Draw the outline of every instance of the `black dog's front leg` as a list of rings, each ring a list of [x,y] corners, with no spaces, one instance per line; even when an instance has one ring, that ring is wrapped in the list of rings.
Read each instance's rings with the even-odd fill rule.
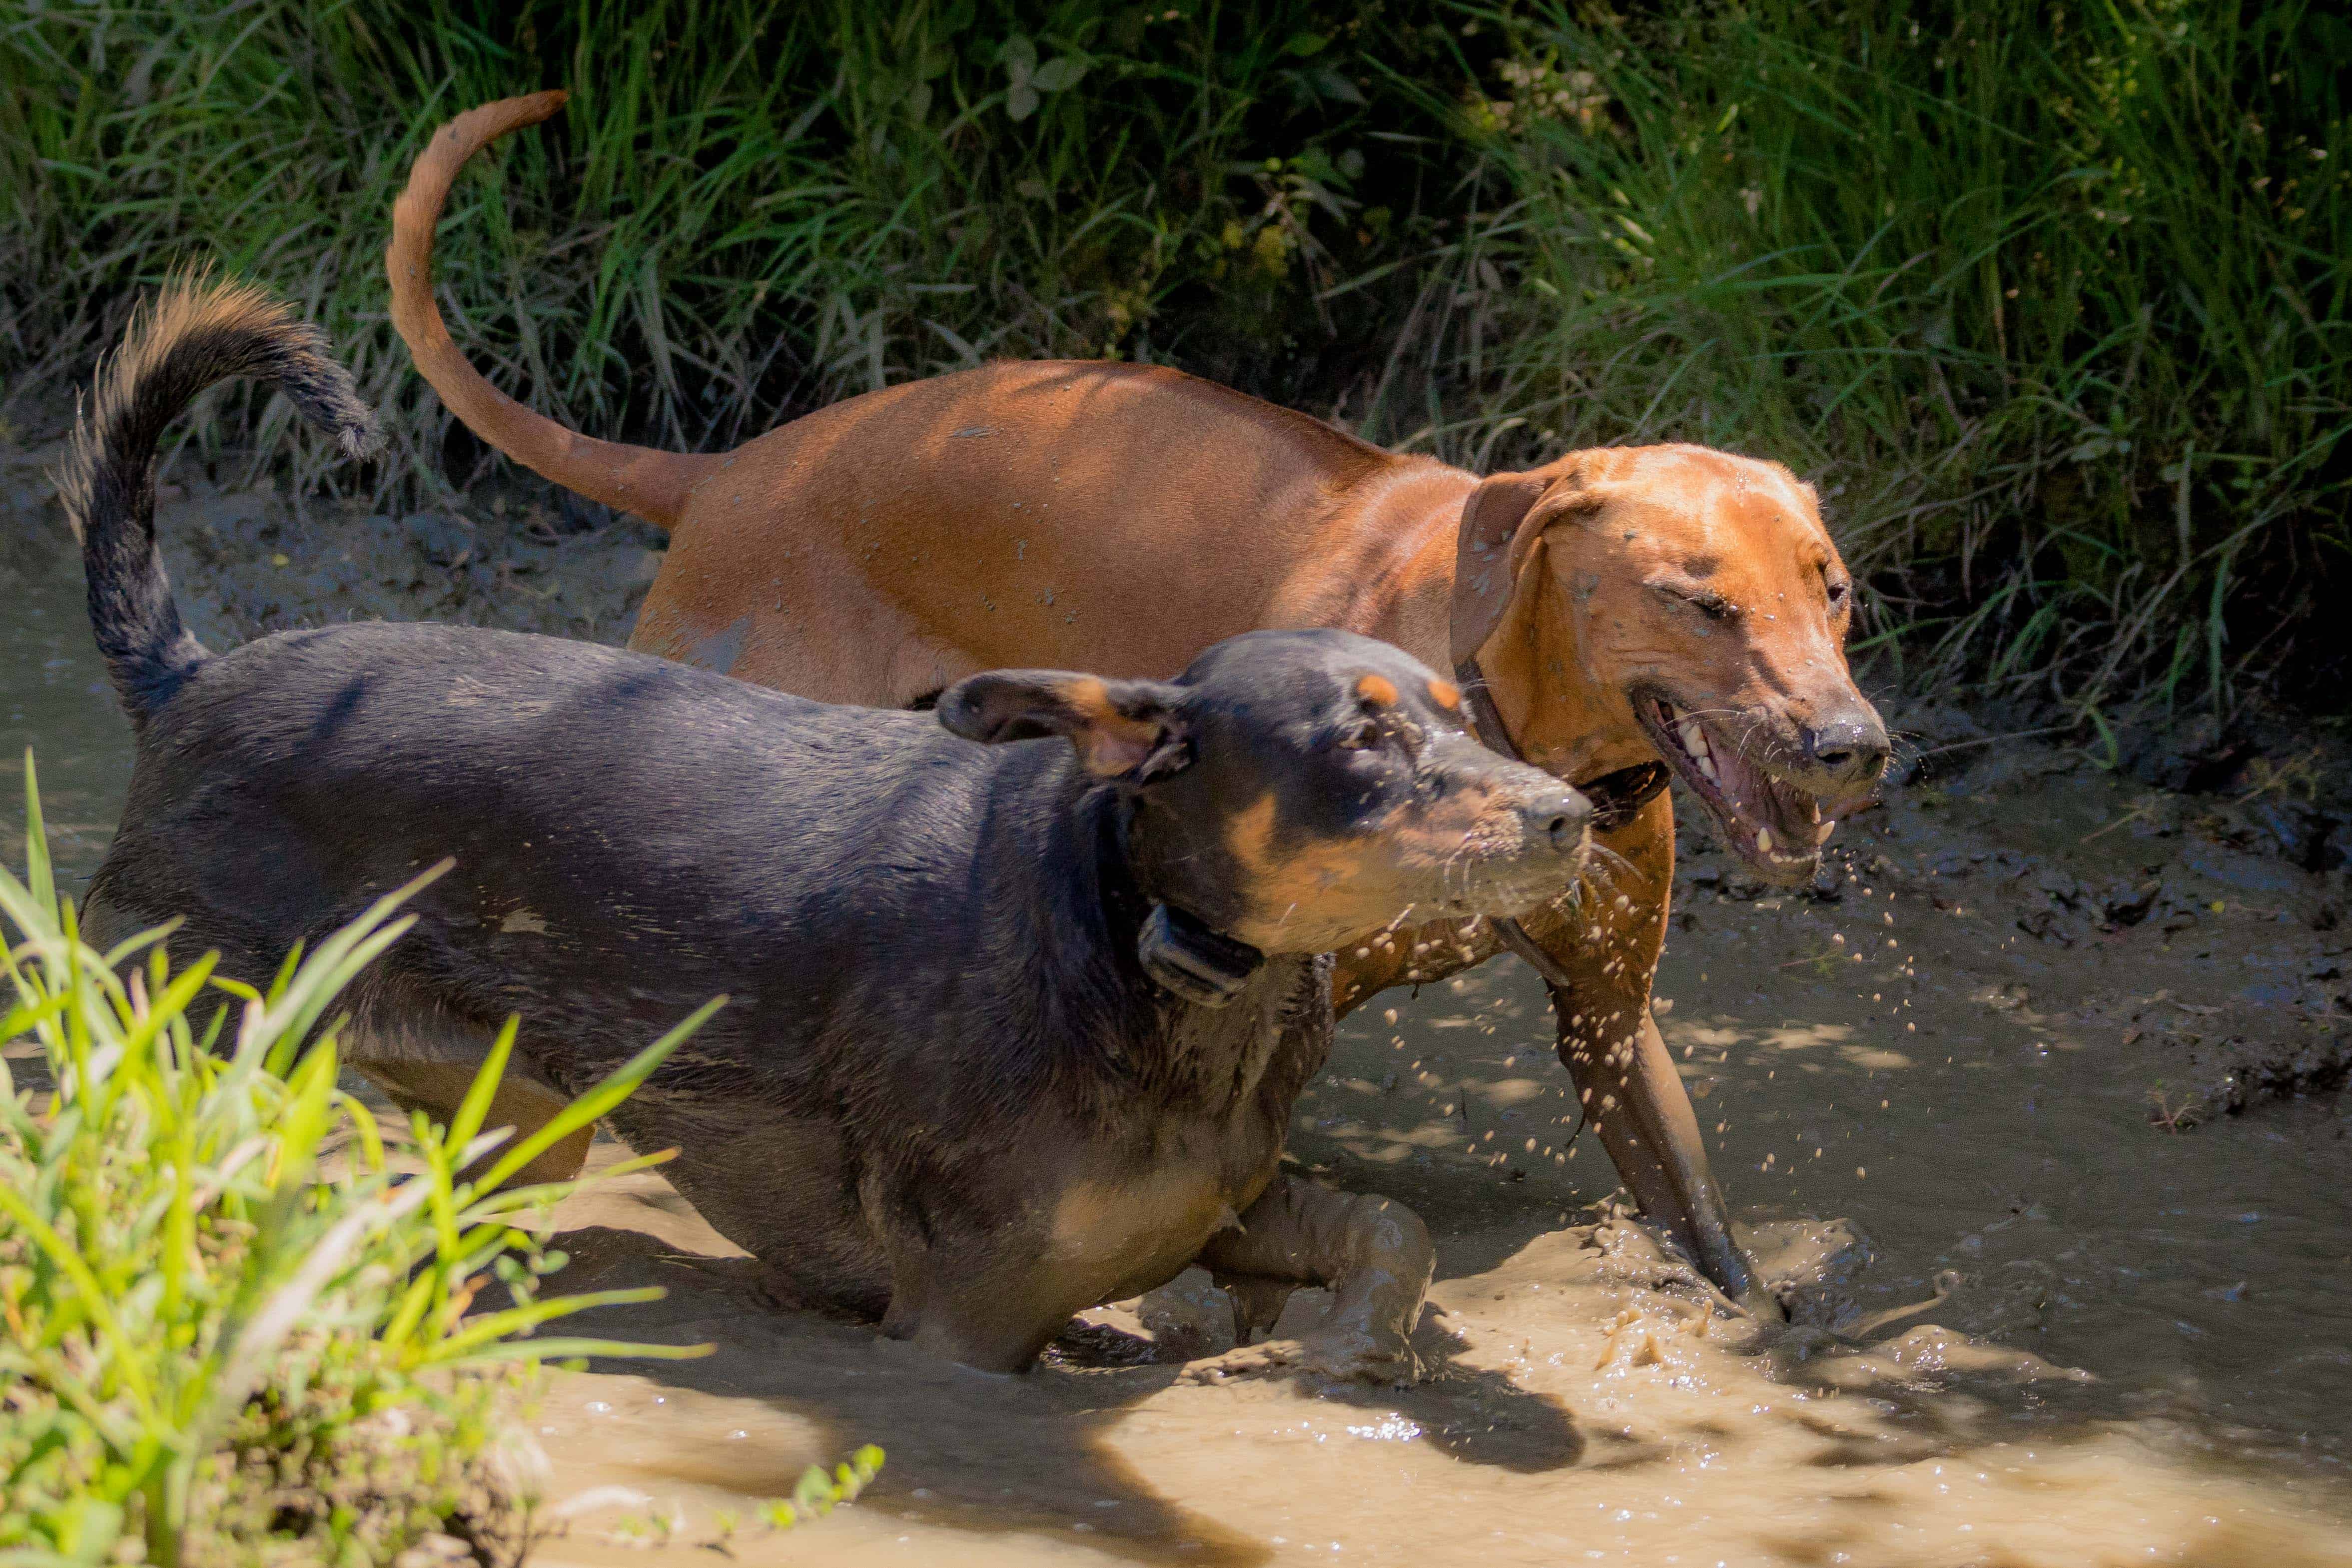
[[[1228,1376],[1296,1367],[1338,1376],[1410,1384],[1420,1371],[1408,1340],[1433,1272],[1433,1247],[1423,1221],[1404,1205],[1374,1195],[1340,1194],[1285,1174],[1241,1215],[1240,1228],[1221,1233],[1198,1258],[1237,1300],[1237,1319],[1260,1317],[1276,1293],[1301,1284],[1328,1287],[1335,1297],[1320,1323],[1295,1340],[1271,1340],[1189,1364],[1182,1374],[1186,1381],[1217,1381]]]

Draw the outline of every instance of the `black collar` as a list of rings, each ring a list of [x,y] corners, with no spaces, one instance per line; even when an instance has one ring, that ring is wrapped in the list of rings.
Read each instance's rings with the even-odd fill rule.
[[[1642,808],[1667,788],[1671,773],[1663,763],[1651,763],[1619,770],[1588,782],[1574,782],[1574,787],[1592,803],[1593,814],[1591,826],[1594,832],[1609,832],[1628,824]],[[1456,677],[1477,738],[1491,750],[1524,764],[1526,758],[1510,736],[1489,694],[1481,668],[1474,656],[1466,656],[1456,662]]]
[[[1137,929],[1136,953],[1144,972],[1162,990],[1182,1001],[1212,1008],[1226,1006],[1237,997],[1265,963],[1265,954],[1254,946],[1220,932],[1189,912],[1146,896],[1139,885],[1128,837],[1136,803],[1121,797],[1108,813],[1098,861],[1104,899],[1115,932],[1132,922]]]

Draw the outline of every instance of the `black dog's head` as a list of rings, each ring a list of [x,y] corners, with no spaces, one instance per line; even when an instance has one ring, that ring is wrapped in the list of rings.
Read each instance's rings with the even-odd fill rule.
[[[1073,742],[1082,765],[1135,799],[1134,852],[1146,893],[1226,935],[1268,952],[1309,953],[1334,950],[1391,927],[1460,915],[1517,915],[1560,893],[1580,875],[1589,844],[1590,803],[1549,775],[1494,754],[1469,736],[1455,688],[1397,648],[1349,632],[1251,632],[1214,645],[1174,681],[1113,680],[1062,671],[998,671],[970,678],[943,693],[937,710],[950,731],[985,742],[1062,734]]]

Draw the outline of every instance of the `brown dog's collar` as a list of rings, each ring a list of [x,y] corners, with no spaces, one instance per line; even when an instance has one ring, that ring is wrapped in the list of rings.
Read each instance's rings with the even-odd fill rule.
[[[1593,807],[1592,831],[1606,833],[1627,824],[1652,800],[1665,790],[1671,778],[1668,768],[1660,762],[1622,768],[1589,782],[1574,782],[1574,787],[1590,800]],[[1528,761],[1509,733],[1493,702],[1481,668],[1474,655],[1456,661],[1455,673],[1476,737],[1492,751],[1522,763]]]

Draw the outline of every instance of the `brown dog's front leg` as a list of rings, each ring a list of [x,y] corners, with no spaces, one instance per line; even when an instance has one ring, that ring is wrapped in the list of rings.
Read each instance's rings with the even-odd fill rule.
[[[1300,1368],[1335,1376],[1410,1384],[1420,1372],[1408,1339],[1433,1272],[1433,1248],[1424,1225],[1409,1208],[1381,1197],[1339,1193],[1291,1177],[1281,1175],[1241,1217],[1240,1229],[1225,1231],[1211,1242],[1198,1259],[1229,1289],[1243,1287],[1238,1301],[1269,1295],[1270,1289],[1316,1284],[1332,1289],[1334,1300],[1318,1325],[1295,1340],[1271,1340],[1189,1364],[1183,1380],[1200,1382],[1286,1368]]]
[[[1780,1315],[1731,1232],[1726,1202],[1712,1174],[1694,1108],[1650,1011],[1650,989],[1665,928],[1674,847],[1671,804],[1663,795],[1651,801],[1633,821],[1600,840],[1622,862],[1611,879],[1593,879],[1585,889],[1586,908],[1566,913],[1555,907],[1524,922],[1534,950],[1515,949],[1545,977],[1558,1018],[1559,1056],[1571,1073],[1581,1106],[1644,1216],[1671,1234],[1704,1274],[1735,1301],[1772,1317]]]

